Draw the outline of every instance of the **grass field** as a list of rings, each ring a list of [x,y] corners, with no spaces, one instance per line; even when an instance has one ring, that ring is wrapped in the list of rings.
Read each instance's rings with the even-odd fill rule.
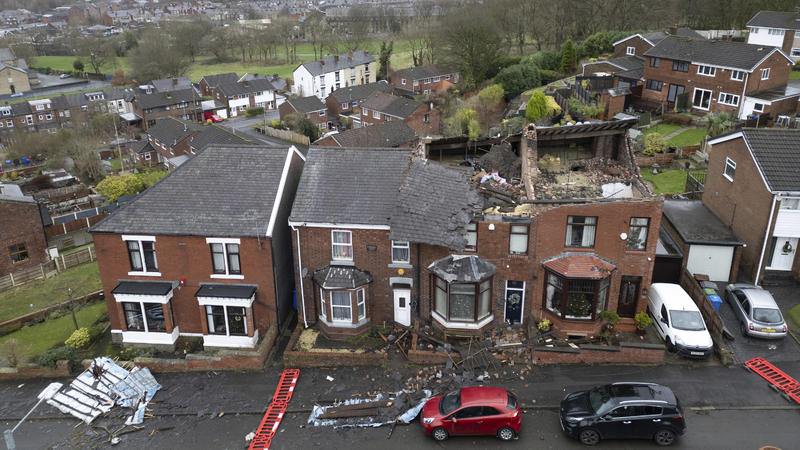
[[[643,131],[645,135],[653,133],[659,133],[663,137],[664,137],[680,129],[680,125],[670,124],[665,124],[661,123],[649,128]]]
[[[0,292],[0,322],[7,320],[68,300],[67,288],[72,288],[73,299],[101,289],[101,285],[97,261],[82,265],[68,270],[55,277],[45,280],[36,280],[13,289]]]
[[[21,329],[0,338],[0,348],[8,339],[17,339],[22,348],[20,355],[30,358],[37,356],[56,346],[63,345],[65,341],[75,330],[70,312],[63,316]],[[106,304],[103,300],[86,306],[76,312],[78,327],[90,327],[103,317],[107,313]]]
[[[681,193],[685,191],[686,177],[687,172],[680,170],[666,170],[654,176],[649,168],[642,168],[641,173],[643,178],[648,181],[652,182],[654,186],[654,190],[656,194],[668,194]]]
[[[790,76],[789,79],[792,80],[800,80],[800,70],[794,70],[790,72]]]
[[[690,129],[679,134],[668,141],[668,145],[676,147],[690,146],[699,145],[707,133],[707,129]]]

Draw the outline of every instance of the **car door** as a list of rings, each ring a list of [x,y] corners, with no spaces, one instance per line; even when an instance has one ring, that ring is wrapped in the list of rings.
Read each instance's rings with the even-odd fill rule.
[[[495,434],[501,427],[508,425],[508,415],[502,413],[496,408],[489,406],[483,406],[482,411],[482,429],[481,434]]]
[[[451,427],[451,435],[469,435],[480,434],[480,430],[483,424],[482,410],[482,406],[468,406],[457,411],[450,417],[456,419],[450,421]]]
[[[669,321],[667,313],[666,305],[662,304],[660,310],[653,312],[655,316],[655,321],[656,328],[662,338],[666,340],[669,334]]]
[[[604,439],[612,439],[617,438],[625,434],[628,424],[623,423],[628,413],[628,406],[618,406],[600,419],[596,425]]]
[[[629,438],[642,438],[649,439],[653,436],[661,421],[661,416],[662,408],[648,405],[633,405],[629,407],[629,415],[623,423],[630,426],[626,431],[630,434],[620,437]]]
[[[735,314],[740,321],[745,321],[745,315],[742,304],[746,299],[741,291],[732,291],[730,295],[730,302]]]

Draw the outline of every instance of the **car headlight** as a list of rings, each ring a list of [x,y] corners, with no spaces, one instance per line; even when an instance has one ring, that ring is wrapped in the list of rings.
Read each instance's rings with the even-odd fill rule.
[[[583,418],[575,417],[567,417],[566,420],[570,423],[577,423],[581,421],[582,419]]]
[[[423,424],[431,424],[434,420],[434,418],[423,418],[422,420]]]

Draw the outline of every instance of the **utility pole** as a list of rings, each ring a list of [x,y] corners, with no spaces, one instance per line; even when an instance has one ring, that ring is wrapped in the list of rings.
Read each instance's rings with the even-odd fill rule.
[[[119,143],[118,128],[117,130],[116,119],[117,118],[112,115],[112,120],[114,128],[115,134],[115,140],[120,159],[120,164],[121,170],[120,174],[124,174],[124,164],[123,160],[124,160]]]
[[[76,316],[74,304],[73,306],[72,301],[72,290],[71,288],[67,288],[69,299],[69,307],[71,314],[74,326],[76,331],[79,329]]]

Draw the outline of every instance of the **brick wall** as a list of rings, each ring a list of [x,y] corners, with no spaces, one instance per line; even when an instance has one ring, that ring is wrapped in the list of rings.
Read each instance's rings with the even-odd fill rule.
[[[639,364],[664,364],[665,349],[663,345],[639,343],[622,343],[618,346],[581,345],[579,349],[537,347],[532,351],[533,359],[536,364],[595,364],[599,363],[612,364],[628,364],[633,361]]]
[[[771,207],[772,196],[765,187],[760,174],[742,138],[738,138],[713,145],[709,152],[709,163],[702,201],[724,223],[748,246],[742,250],[741,269],[749,279],[753,281],[761,253],[763,240]],[[733,183],[723,175],[727,156],[737,164]]]
[[[643,39],[637,36],[635,36],[620,43],[614,47],[613,57],[622,57],[627,56],[627,47],[631,46],[636,48],[635,55],[638,56],[643,56],[646,51],[653,47]]]
[[[408,116],[405,120],[406,124],[415,131],[418,135],[433,134],[438,134],[440,131],[439,121],[440,117],[439,111],[434,108],[430,108],[428,104],[423,104]],[[428,121],[425,120],[425,116],[428,116]]]
[[[143,276],[129,276],[130,265],[125,244],[120,235],[101,233],[93,234],[103,288],[106,299],[112,330],[125,330],[125,323],[121,308],[111,292],[117,285],[119,280],[176,281],[185,277],[186,286],[173,290],[172,306],[175,314],[175,323],[182,333],[204,333],[205,312],[198,304],[195,295],[201,283],[226,283],[258,285],[252,309],[255,328],[262,334],[275,322],[275,296],[270,244],[270,239],[242,238],[239,248],[243,280],[233,280],[211,279],[212,266],[209,246],[204,237],[184,236],[156,236],[155,248],[161,277]]]
[[[46,252],[47,245],[44,230],[39,212],[39,207],[37,203],[22,202],[6,200],[1,200],[0,205],[0,230],[4,230],[0,235],[0,276],[26,268],[36,266],[48,260]],[[12,260],[9,247],[18,244],[24,244],[29,259],[15,263]]]
[[[787,84],[792,67],[792,64],[778,52],[775,52],[753,70],[747,81],[747,93],[783,86]],[[761,80],[761,69],[770,68],[769,78],[766,80]]]

